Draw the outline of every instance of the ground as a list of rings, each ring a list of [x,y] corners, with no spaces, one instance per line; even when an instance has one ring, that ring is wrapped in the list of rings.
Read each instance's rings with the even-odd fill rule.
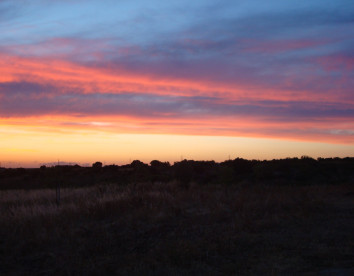
[[[66,188],[61,190],[61,201],[58,207],[55,202],[55,190],[50,189],[36,190],[17,190],[1,191],[0,238],[1,275],[189,275],[354,275],[354,185],[344,184],[296,186],[292,185],[240,183],[228,185],[214,184],[205,185],[193,183],[184,184],[176,181],[165,183],[145,183],[125,185],[104,184],[91,187],[74,189]]]

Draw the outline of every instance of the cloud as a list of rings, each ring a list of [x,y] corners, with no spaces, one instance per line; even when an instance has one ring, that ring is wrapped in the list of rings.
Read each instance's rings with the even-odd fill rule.
[[[82,117],[125,117],[145,119],[156,119],[167,120],[182,119],[187,122],[189,120],[197,120],[207,121],[211,119],[216,120],[240,120],[244,119],[285,124],[292,122],[302,124],[312,120],[317,123],[321,121],[337,121],[350,122],[354,115],[353,105],[333,102],[285,101],[263,100],[229,100],[228,98],[191,96],[176,96],[140,93],[134,92],[117,94],[107,93],[56,93],[56,86],[42,86],[38,84],[25,82],[21,83],[8,83],[0,85],[0,94],[2,99],[0,103],[0,117],[25,117],[55,115]]]
[[[353,46],[353,3],[345,1],[346,7],[329,2],[313,1],[309,4],[302,2],[296,7],[282,1],[271,1],[272,6],[258,0],[257,4],[240,1],[209,2],[202,5],[198,2],[185,6],[183,2],[155,5],[144,1],[144,9],[137,9],[130,1],[115,3],[110,10],[104,9],[101,2],[70,1],[58,2],[52,7],[41,1],[33,1],[30,7],[22,7],[9,1],[2,1],[0,5],[0,14],[6,24],[0,24],[0,30],[4,34],[0,40],[0,120],[31,118],[45,121],[48,116],[56,119],[56,124],[103,128],[112,130],[143,131],[173,133],[192,133],[214,135],[265,135],[312,138],[323,136],[328,140],[340,138],[349,140],[353,125]],[[10,30],[5,27],[12,22],[11,16],[16,14],[15,24]],[[93,20],[84,16],[97,12],[97,17]],[[27,11],[37,8],[35,15]],[[121,16],[117,19],[117,7]],[[91,122],[107,122],[96,125]]]
[[[297,97],[303,99],[307,97],[333,97],[333,90],[338,94],[336,100],[350,98],[350,78],[352,78],[351,62],[337,59],[345,51],[350,53],[354,45],[352,39],[353,9],[349,1],[344,3],[345,7],[330,4],[326,7],[316,0],[309,5],[301,4],[298,9],[274,0],[274,9],[270,9],[262,5],[251,12],[244,11],[250,4],[226,1],[221,4],[211,1],[206,5],[193,4],[189,11],[181,4],[176,4],[176,13],[186,12],[186,23],[172,22],[165,29],[160,22],[141,10],[137,11],[133,6],[120,6],[132,13],[124,16],[119,29],[108,15],[106,21],[102,20],[101,24],[111,24],[102,35],[91,21],[87,25],[87,30],[83,29],[66,36],[57,36],[56,32],[51,32],[26,38],[26,43],[9,43],[7,39],[0,49],[5,55],[38,58],[41,64],[61,61],[67,67],[71,66],[80,72],[87,71],[88,81],[85,90],[113,92],[113,86],[120,91],[139,91],[167,93],[184,94],[185,89],[197,93],[213,93],[200,88],[200,83],[219,91],[229,91],[233,89],[247,91],[248,95],[263,95],[272,91],[281,91],[281,95]],[[92,76],[96,69],[115,77],[120,74],[125,78],[133,76],[137,80],[134,88],[127,88],[117,76],[117,81],[107,80],[96,81]],[[125,25],[134,26],[135,21],[141,22],[142,18],[145,27],[154,26],[148,34],[140,36],[135,32],[134,38],[126,32],[121,32]],[[335,63],[332,67],[340,68],[345,63],[340,73],[347,76],[346,80],[328,70],[335,58]],[[151,80],[167,80],[167,86],[151,87]],[[66,75],[63,87],[77,81]],[[187,83],[188,88],[175,85],[174,80]],[[171,5],[162,5],[162,10],[171,12]],[[157,16],[162,13],[158,9],[152,8],[153,14]],[[95,0],[84,8],[100,7],[95,5]],[[226,12],[237,7],[234,13]],[[198,21],[193,15],[195,11],[198,15]],[[42,72],[41,79],[47,78]],[[150,83],[145,86],[147,78]],[[48,68],[50,72],[56,68]],[[91,36],[86,33],[96,33]],[[109,84],[104,88],[104,82]],[[216,12],[210,14],[211,9]]]

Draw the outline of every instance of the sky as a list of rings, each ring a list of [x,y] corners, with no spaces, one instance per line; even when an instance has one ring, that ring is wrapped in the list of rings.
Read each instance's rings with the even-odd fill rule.
[[[125,164],[137,159],[147,162],[155,159],[172,162],[186,159],[222,161],[229,158],[266,159],[308,156],[317,157],[354,157],[354,2],[350,0],[333,1],[321,0],[292,1],[280,0],[232,0],[175,1],[81,0],[0,0],[0,166],[13,167],[37,167],[42,164],[60,161],[87,164],[98,161],[110,164]]]

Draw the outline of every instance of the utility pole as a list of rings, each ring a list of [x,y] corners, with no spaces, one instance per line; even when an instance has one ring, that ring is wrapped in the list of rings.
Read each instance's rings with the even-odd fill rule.
[[[59,165],[59,160],[58,158],[57,174],[57,179],[56,194],[56,203],[58,207],[60,204],[60,178],[59,180],[60,173],[59,168],[60,170]]]

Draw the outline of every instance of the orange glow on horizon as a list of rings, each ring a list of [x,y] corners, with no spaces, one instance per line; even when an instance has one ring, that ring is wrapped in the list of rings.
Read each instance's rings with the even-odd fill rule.
[[[229,155],[233,158],[240,157],[250,159],[267,159],[293,157],[299,157],[304,154],[314,157],[345,157],[354,155],[354,146],[313,142],[305,142],[274,139],[242,137],[177,135],[108,133],[100,130],[80,131],[60,134],[45,130],[15,126],[2,126],[0,134],[1,139],[0,154],[3,166],[14,167],[37,167],[45,163],[52,163],[57,161],[77,163],[89,165],[96,161],[101,161],[107,164],[126,164],[135,159],[148,163],[153,159],[172,162],[178,161],[182,158],[198,160],[214,160],[219,162],[227,159]]]
[[[272,119],[271,114],[267,116],[250,114],[239,116],[221,114],[221,115],[180,114],[172,116],[166,110],[164,116],[144,115],[116,115],[112,116],[71,114],[16,116],[0,117],[0,162],[9,166],[37,166],[41,163],[53,162],[58,159],[69,162],[90,163],[100,160],[109,163],[126,164],[132,159],[139,159],[146,162],[156,159],[163,161],[179,161],[181,154],[184,158],[223,161],[229,156],[253,159],[267,159],[309,155],[315,157],[354,156],[354,124],[349,117],[323,117],[319,120],[314,121],[295,118],[291,121],[282,121],[282,118]],[[276,100],[286,108],[288,100],[321,102],[330,99],[338,103],[344,100],[334,93],[325,99],[303,91],[296,93],[289,91],[246,89],[240,85],[206,80],[177,79],[154,75],[147,73],[143,75],[122,69],[106,69],[90,67],[67,61],[63,61],[52,58],[28,58],[11,56],[0,54],[0,83],[21,82],[28,82],[56,87],[56,92],[64,94],[78,89],[78,93],[148,93],[156,95],[201,96],[217,96],[220,103],[225,104],[234,100],[250,101],[254,100]],[[45,92],[49,98],[52,92]],[[352,104],[349,100],[344,104]]]
[[[15,126],[19,128],[35,130],[56,133],[59,135],[63,135],[75,133],[91,133],[91,131],[99,131],[111,135],[118,133],[121,134],[162,134],[197,136],[217,136],[246,137],[276,139],[292,141],[307,141],[350,145],[354,143],[354,135],[333,135],[332,130],[328,128],[328,124],[331,124],[331,120],[320,122],[316,124],[317,133],[308,134],[305,136],[301,133],[288,132],[292,128],[299,128],[299,122],[289,122],[285,123],[273,121],[266,121],[260,118],[242,118],[242,120],[236,120],[232,117],[223,117],[222,125],[219,118],[190,118],[186,119],[182,118],[153,118],[125,116],[95,116],[77,117],[60,115],[62,116],[41,116],[18,118],[0,118],[0,134],[2,128],[8,126]],[[335,120],[332,123],[336,129],[346,130],[350,133],[353,128],[353,124],[346,122],[339,122]],[[309,130],[313,129],[313,122],[300,122],[301,129],[305,130]]]

